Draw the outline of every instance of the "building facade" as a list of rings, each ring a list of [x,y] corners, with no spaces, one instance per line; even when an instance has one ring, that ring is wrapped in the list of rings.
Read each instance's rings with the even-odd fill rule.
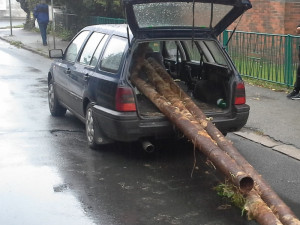
[[[238,26],[237,30],[241,31],[252,32],[266,33],[279,34],[287,34],[296,35],[296,28],[300,23],[300,0],[250,0],[252,4],[252,9],[248,10],[243,16]],[[232,30],[237,23],[238,19],[235,23],[227,29]]]
[[[21,9],[20,4],[20,3],[15,0],[10,0],[11,4],[11,9],[12,17],[15,18],[26,18],[26,13]],[[9,0],[0,0],[0,19],[5,18],[9,18],[10,16],[9,4]]]

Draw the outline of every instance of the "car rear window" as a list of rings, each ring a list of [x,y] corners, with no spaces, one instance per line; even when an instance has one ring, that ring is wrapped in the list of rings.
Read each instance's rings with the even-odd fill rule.
[[[169,27],[192,27],[193,23],[193,3],[189,2],[161,2],[157,3],[153,3],[137,4],[133,6],[135,17],[139,27],[142,28]],[[207,28],[210,26],[211,16],[211,7],[213,7],[213,12],[212,25],[213,27],[221,21],[229,12],[233,7],[229,5],[216,4],[206,3],[202,3],[196,2],[194,10],[194,27],[203,27]]]
[[[121,37],[115,36],[113,36],[110,40],[106,48],[100,63],[100,69],[106,71],[114,73],[116,73],[119,69],[123,54],[125,50],[125,48],[127,44],[127,39]]]

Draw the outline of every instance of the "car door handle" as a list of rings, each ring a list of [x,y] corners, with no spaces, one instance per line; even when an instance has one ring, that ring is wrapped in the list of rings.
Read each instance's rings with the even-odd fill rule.
[[[67,69],[63,72],[68,75],[72,74],[71,73],[71,72],[70,68]]]
[[[88,81],[90,76],[87,72],[84,76],[84,81]]]
[[[167,71],[171,71],[171,63],[169,62],[167,62],[165,63]]]

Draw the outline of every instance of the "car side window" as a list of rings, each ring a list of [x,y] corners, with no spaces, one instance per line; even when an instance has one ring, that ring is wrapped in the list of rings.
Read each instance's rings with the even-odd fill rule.
[[[184,41],[186,49],[187,52],[189,56],[191,61],[194,62],[199,62],[201,57],[200,54],[200,53],[195,43],[193,44],[195,45],[192,45],[192,41]]]
[[[65,60],[72,62],[75,62],[77,56],[81,47],[89,33],[89,31],[84,31],[77,35],[77,36],[72,42],[67,49],[65,53]]]
[[[100,57],[100,55],[105,44],[107,39],[108,39],[108,35],[105,35],[102,39],[95,52],[93,57],[92,58],[90,65],[94,67],[96,66]]]
[[[115,36],[113,36],[110,40],[106,48],[100,63],[100,69],[104,70],[109,72],[116,73],[119,69],[123,54],[125,50],[127,43],[127,39],[121,37]]]
[[[211,41],[205,41],[205,43],[212,56],[217,64],[226,65],[227,65],[226,59],[225,58],[222,52],[215,42]]]
[[[160,42],[151,42],[150,41],[149,46],[152,50],[154,52],[160,52],[161,49]]]
[[[94,54],[104,35],[105,34],[94,32],[90,37],[85,46],[80,57],[79,62],[85,65],[90,65],[91,62],[95,54]]]
[[[169,57],[167,57],[171,60],[172,60],[176,61],[177,59],[177,52],[178,54],[178,61],[181,62],[181,56],[179,50],[178,52],[178,48],[175,42],[176,41],[165,41],[166,45],[165,46]]]

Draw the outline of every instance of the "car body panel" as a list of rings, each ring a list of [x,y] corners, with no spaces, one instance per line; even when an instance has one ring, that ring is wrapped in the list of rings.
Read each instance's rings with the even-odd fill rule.
[[[85,91],[87,88],[90,77],[93,76],[94,72],[93,73],[93,68],[88,68],[87,69],[85,65],[79,65],[81,64],[77,63],[72,67],[70,68],[71,72],[69,76],[69,87],[70,99],[69,101],[71,105],[69,106],[71,107],[82,116],[84,116],[84,113],[82,105]]]
[[[54,78],[55,85],[54,85],[57,95],[60,96],[60,100],[64,102],[68,102],[69,96],[69,91],[68,72],[68,65],[62,62],[62,60],[56,60],[56,61],[52,63],[52,74],[56,74]]]

